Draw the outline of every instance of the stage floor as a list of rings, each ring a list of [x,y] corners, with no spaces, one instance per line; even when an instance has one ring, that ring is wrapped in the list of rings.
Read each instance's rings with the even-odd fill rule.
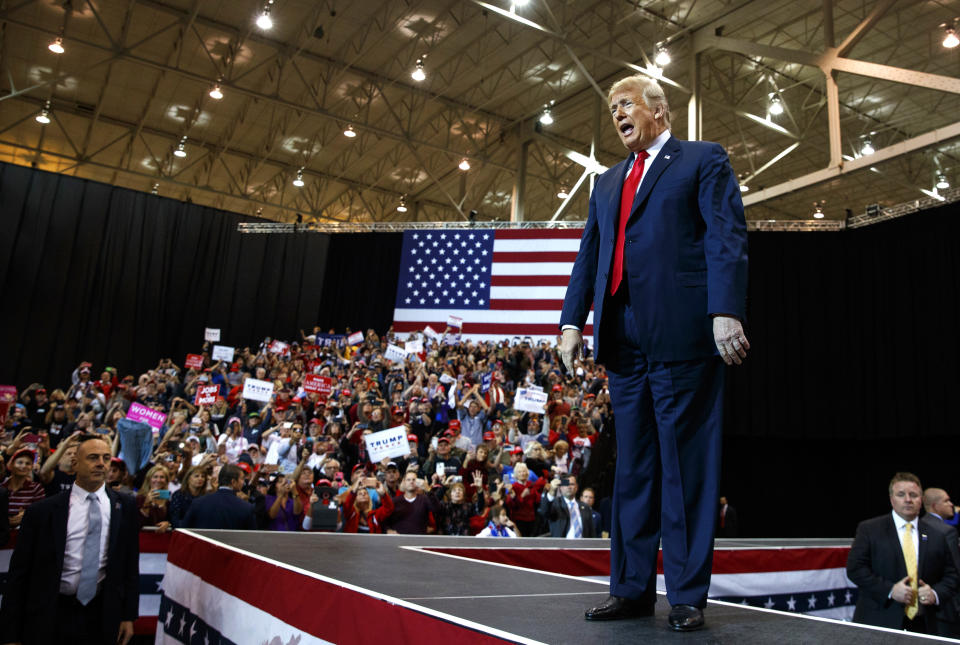
[[[854,625],[843,622],[710,601],[705,613],[708,627],[693,633],[672,633],[666,628],[669,609],[664,596],[660,595],[655,617],[611,622],[586,622],[582,611],[607,596],[606,584],[580,577],[535,571],[432,552],[425,549],[509,547],[513,549],[608,549],[608,540],[581,540],[574,544],[566,540],[541,538],[508,540],[421,536],[235,532],[231,531],[191,531],[187,532],[306,575],[321,576],[453,624],[476,630],[478,625],[490,627],[488,633],[509,642],[568,643],[822,643],[843,641],[844,645],[902,643],[929,640],[947,640]],[[848,546],[850,540],[718,540],[718,548],[763,548],[793,546]]]

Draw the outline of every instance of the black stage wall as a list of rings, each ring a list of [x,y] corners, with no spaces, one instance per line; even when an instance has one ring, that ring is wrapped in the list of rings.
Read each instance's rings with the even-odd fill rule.
[[[839,233],[751,233],[748,336],[753,346],[747,365],[729,371],[723,487],[740,514],[745,536],[851,536],[857,520],[888,510],[884,486],[895,469],[914,469],[928,485],[941,485],[960,498],[960,476],[954,464],[960,448],[956,410],[960,341],[956,330],[960,305],[960,206],[950,205],[885,223]],[[391,319],[401,238],[399,234],[320,235],[239,235],[235,224],[252,218],[65,176],[0,163],[0,283],[3,287],[1,382],[23,386],[37,380],[60,386],[80,359],[116,365],[123,373],[144,370],[164,355],[179,361],[201,345],[204,326],[223,328],[225,345],[248,346],[268,335],[292,339],[309,326],[386,329]]]

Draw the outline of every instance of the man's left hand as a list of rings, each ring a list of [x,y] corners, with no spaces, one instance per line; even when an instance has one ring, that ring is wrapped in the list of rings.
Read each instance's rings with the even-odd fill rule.
[[[746,357],[750,345],[744,333],[741,322],[736,317],[721,315],[716,315],[713,319],[713,329],[715,342],[721,357],[727,365],[742,364],[742,360]]]
[[[933,605],[937,604],[937,596],[931,587],[921,579],[919,583],[918,591],[919,603],[923,605]]]
[[[126,645],[132,638],[134,634],[133,621],[121,621],[119,627],[117,642],[120,645]]]

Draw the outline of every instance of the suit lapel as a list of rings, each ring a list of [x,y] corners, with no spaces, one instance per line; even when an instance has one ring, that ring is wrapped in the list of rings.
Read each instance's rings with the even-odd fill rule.
[[[119,534],[119,525],[121,517],[121,505],[117,494],[108,487],[106,491],[111,507],[109,532],[107,554],[114,553],[118,544]]]
[[[886,541],[895,549],[894,553],[897,554],[892,558],[896,562],[897,580],[901,579],[907,575],[906,564],[903,554],[903,550],[895,523],[891,514],[886,524],[886,533],[887,531]]]
[[[634,216],[639,208],[644,202],[659,178],[664,171],[675,159],[679,157],[681,150],[679,144],[675,138],[671,136],[664,145],[648,170],[644,176],[634,200],[631,212],[631,217]]]
[[[923,567],[925,555],[927,548],[927,542],[925,529],[923,519],[918,520],[917,539],[919,540],[917,570],[918,578],[922,578]]]
[[[69,509],[70,492],[67,491],[60,494],[57,498],[57,506],[53,516],[53,544],[57,559],[57,569],[58,577],[62,573],[65,548]]]
[[[617,227],[617,222],[619,215],[621,199],[626,172],[630,157],[629,157],[614,167],[614,172],[610,173],[611,177],[611,181],[616,183],[606,192],[609,196],[609,202],[607,208],[607,216],[610,229],[615,232]]]

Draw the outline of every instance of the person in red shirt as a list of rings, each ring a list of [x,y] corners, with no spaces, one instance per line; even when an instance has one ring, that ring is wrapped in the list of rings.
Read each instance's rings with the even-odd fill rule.
[[[377,480],[376,489],[382,504],[374,511],[369,492],[366,487],[362,485],[364,478],[360,476],[346,493],[342,501],[341,510],[343,521],[343,533],[384,533],[383,521],[392,513],[394,507],[393,501],[381,482]]]
[[[529,481],[529,470],[525,463],[517,463],[513,471],[515,481],[507,490],[508,494],[506,502],[511,516],[518,527],[521,535],[533,537],[537,535],[536,528],[537,523],[536,510],[540,502],[540,493],[538,487]]]

